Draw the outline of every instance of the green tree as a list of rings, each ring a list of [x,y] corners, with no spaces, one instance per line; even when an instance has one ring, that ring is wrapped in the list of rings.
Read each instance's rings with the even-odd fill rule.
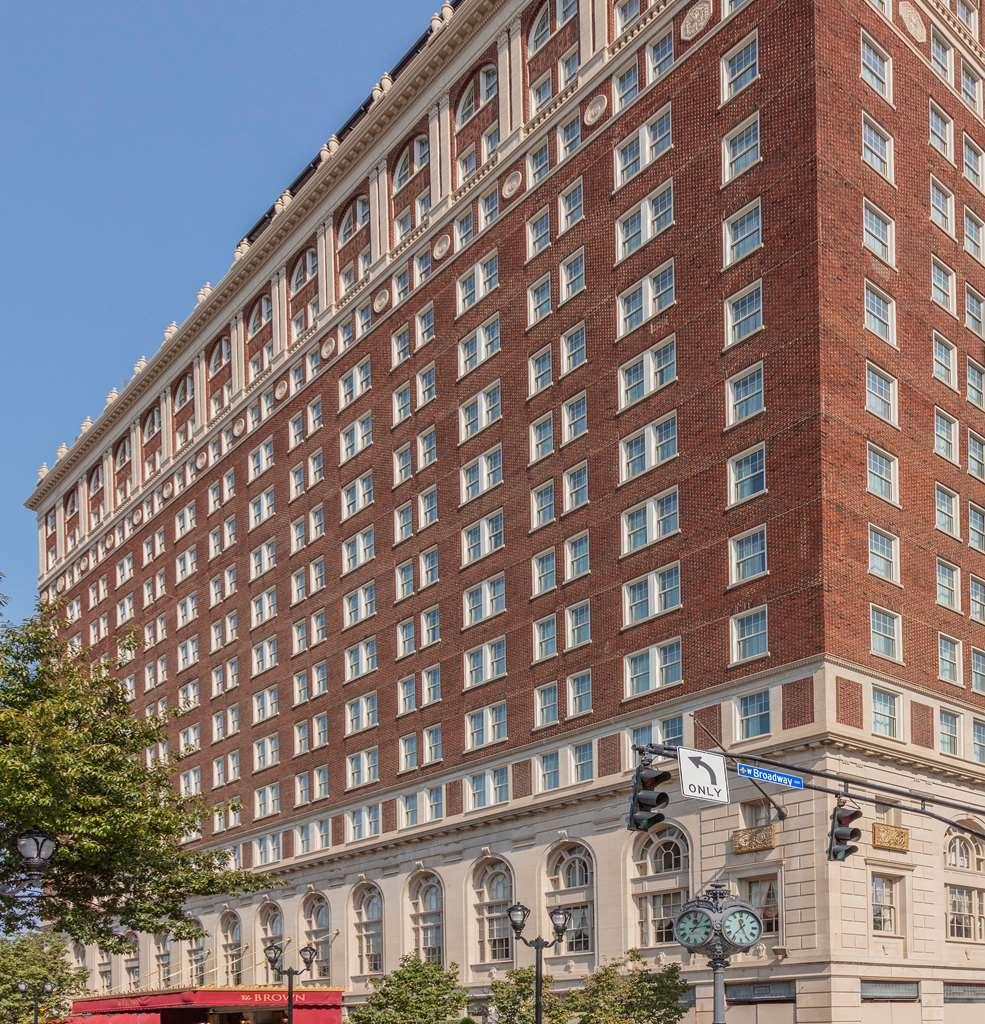
[[[647,969],[640,954],[635,949],[622,958],[599,966],[569,1001],[568,1010],[577,1024],[676,1024],[688,1011],[682,1000],[688,989],[676,964],[657,970]]]
[[[39,1003],[39,1014],[42,1021],[54,1018],[63,1018],[69,1009],[71,997],[85,992],[86,971],[71,967],[64,941],[50,933],[32,932],[0,940],[0,1024],[33,1024],[33,1005],[31,993],[40,993],[42,985],[47,981],[53,985],[53,993],[42,997]],[[21,994],[16,987],[20,981],[30,986],[28,994]]]
[[[508,970],[505,978],[491,983],[491,1003],[495,1024],[534,1024],[535,971],[532,966]],[[543,1018],[546,1024],[566,1024],[569,1017],[566,1000],[552,991],[553,978],[545,975],[543,983]]]
[[[176,793],[168,764],[147,762],[145,752],[166,738],[166,720],[134,715],[114,670],[73,651],[66,640],[59,610],[47,606],[21,624],[0,624],[0,934],[15,934],[44,919],[54,931],[116,951],[127,946],[126,932],[170,933],[184,939],[198,931],[183,909],[189,897],[243,893],[270,886],[270,879],[230,869],[221,854],[194,849],[182,842],[197,830],[208,809],[201,801],[183,799]],[[17,835],[35,827],[58,837],[59,848],[46,873],[43,891],[26,879],[15,845]]]
[[[403,956],[397,969],[381,978],[370,979],[374,990],[365,1004],[349,1012],[350,1024],[446,1024],[460,1019],[467,1004],[468,994],[459,983],[458,967],[454,963],[446,970],[439,965],[423,961],[414,954]]]

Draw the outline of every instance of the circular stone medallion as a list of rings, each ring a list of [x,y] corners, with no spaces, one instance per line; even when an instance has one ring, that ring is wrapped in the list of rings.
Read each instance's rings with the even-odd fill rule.
[[[131,521],[133,525],[139,525],[141,522],[143,517],[142,510],[138,508],[134,510],[131,516]]]
[[[434,259],[441,259],[447,254],[450,248],[451,244],[449,236],[446,234],[439,237],[435,243],[433,250]]]
[[[523,180],[522,173],[518,170],[514,170],[506,179],[503,188],[503,193],[506,198],[510,198],[516,194],[520,190]]]
[[[329,358],[335,351],[336,343],[333,338],[326,338],[321,345],[320,352],[322,358],[325,359]]]
[[[288,382],[282,378],[276,385],[274,391],[274,396],[278,401],[283,399],[287,395],[288,389]]]
[[[234,422],[232,430],[234,437],[238,437],[242,436],[245,430],[245,420],[241,417]]]
[[[592,99],[585,108],[584,121],[587,125],[591,126],[597,123],[604,115],[607,109],[608,103],[607,97],[603,94],[599,94]]]
[[[195,461],[195,465],[200,469],[204,469],[206,467],[208,460],[208,454],[204,449],[197,454]]]
[[[169,500],[172,496],[174,491],[173,485],[170,480],[163,485],[162,492],[164,498]]]
[[[386,307],[389,300],[389,294],[385,289],[379,291],[374,298],[373,309],[378,313],[382,312]]]

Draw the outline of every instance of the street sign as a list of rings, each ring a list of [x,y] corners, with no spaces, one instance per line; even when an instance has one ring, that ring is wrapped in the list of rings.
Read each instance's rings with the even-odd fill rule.
[[[682,794],[698,799],[725,804],[729,803],[728,785],[725,759],[724,755],[682,747],[678,747],[678,756]]]
[[[737,774],[741,777],[749,778],[759,782],[765,782],[787,787],[793,789],[804,789],[804,777],[772,769],[768,769],[740,762],[737,766]]]

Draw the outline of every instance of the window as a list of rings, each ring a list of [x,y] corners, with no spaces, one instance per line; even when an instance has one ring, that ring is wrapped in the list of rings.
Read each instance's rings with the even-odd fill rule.
[[[867,114],[863,114],[862,121],[862,160],[883,177],[890,181],[894,179],[893,158],[893,137]]]
[[[869,555],[868,566],[871,573],[893,582],[899,582],[899,541],[897,537],[876,527],[869,525]]]
[[[757,282],[727,299],[725,320],[726,334],[726,347],[737,344],[763,327],[762,288],[761,282]]]
[[[892,220],[867,200],[863,203],[863,245],[888,264],[894,264],[895,256],[894,246],[895,242],[894,234],[895,226]]]
[[[672,181],[668,181],[639,204],[621,217],[616,225],[617,247],[617,259],[623,259],[672,225],[674,221],[674,201]]]
[[[961,596],[960,569],[938,558],[936,564],[936,587],[937,603],[954,610],[960,610]]]
[[[745,740],[768,734],[770,730],[770,698],[768,690],[749,695],[739,697],[737,705],[739,728],[739,738]]]
[[[762,606],[733,616],[730,621],[732,663],[739,663],[768,655],[768,614],[766,606]]]
[[[892,61],[886,52],[868,36],[863,32],[861,36],[861,76],[864,81],[881,96],[888,101],[892,101]]]
[[[673,639],[626,656],[624,660],[624,678],[626,697],[633,697],[682,681],[681,643],[679,639]]]
[[[562,303],[568,300],[585,288],[585,261],[584,250],[580,250],[561,262],[560,271],[560,302]]]
[[[615,150],[615,184],[617,188],[628,182],[667,151],[672,146],[672,123],[671,108],[669,104],[639,129],[617,146]]]
[[[528,326],[535,324],[551,313],[551,280],[549,274],[532,285],[528,290]]]
[[[956,305],[955,286],[955,276],[953,271],[933,256],[931,262],[931,299],[950,313],[955,314]]]
[[[473,306],[491,291],[498,286],[499,280],[498,269],[498,256],[494,253],[484,259],[458,280],[458,314],[462,313]]]
[[[536,716],[536,725],[540,727],[557,724],[559,720],[559,704],[558,687],[556,682],[539,687],[535,692]]]
[[[556,588],[556,558],[554,549],[550,549],[532,557],[532,577],[533,595],[538,596]]]
[[[548,209],[544,209],[527,223],[527,244],[528,259],[532,257],[550,245],[550,218]]]
[[[615,6],[616,26],[616,36],[621,35],[640,16],[641,6],[641,0],[618,0]]]
[[[896,893],[896,879],[874,873],[871,877],[872,929],[877,933],[894,935],[898,933],[897,920]]]
[[[670,490],[628,510],[622,514],[622,550],[624,554],[639,550],[676,532],[679,528],[678,501],[678,492],[676,486]]]
[[[563,443],[567,443],[587,432],[588,428],[588,404],[586,395],[584,392],[565,402],[562,407],[562,427]]]
[[[478,749],[484,746],[504,740],[507,736],[507,711],[505,702],[493,705],[466,714],[466,750]]]
[[[528,360],[529,378],[529,393],[531,397],[544,390],[551,385],[552,381],[553,362],[551,348],[548,346],[532,355]]]
[[[463,404],[459,409],[460,431],[460,440],[466,440],[501,418],[502,412],[500,383],[497,381]]]
[[[678,449],[677,418],[675,412],[657,421],[649,424],[641,430],[620,441],[621,471],[620,476],[622,481],[633,479],[676,456]]]
[[[732,377],[726,383],[726,424],[732,426],[764,410],[764,391],[763,364],[759,364]]]
[[[728,267],[738,262],[762,245],[761,203],[758,199],[724,221],[724,266]]]
[[[952,462],[958,462],[958,421],[939,409],[935,409],[934,420],[934,432],[935,438],[934,449],[936,453]]]
[[[556,616],[552,614],[534,623],[533,631],[534,635],[534,661],[541,661],[557,655],[557,631]]]
[[[895,302],[891,297],[867,280],[864,287],[865,327],[884,341],[892,345],[896,346],[896,323]]]
[[[651,572],[645,576],[623,584],[623,627],[640,623],[663,613],[681,607],[681,584],[679,562]]]
[[[936,28],[932,27],[930,35],[931,66],[937,74],[949,83],[953,83],[953,49]]]
[[[724,55],[721,62],[722,76],[722,102],[727,101],[746,88],[759,77],[758,54],[758,36],[754,33]]]
[[[953,536],[959,536],[959,500],[956,494],[938,483],[935,488],[935,524],[937,528]]]
[[[729,504],[734,505],[766,492],[766,466],[765,445],[761,445],[733,457],[728,461]]]
[[[736,585],[763,575],[767,572],[767,546],[766,527],[762,526],[730,539],[730,584]]]
[[[894,504],[898,504],[898,461],[895,456],[871,444],[867,445],[867,491]]]
[[[613,84],[614,106],[615,113],[622,110],[639,94],[639,70],[636,55],[634,54],[632,63],[622,71],[614,76]]]
[[[901,620],[899,615],[888,610],[873,605],[870,609],[870,648],[873,654],[891,659],[900,662],[901,638]]]
[[[588,469],[587,464],[583,463],[566,471],[564,475],[564,511],[568,512],[588,503]]]
[[[506,638],[499,638],[465,652],[464,659],[464,676],[466,689],[474,687],[504,675],[506,671]]]
[[[985,260],[985,222],[965,206],[964,221],[964,250],[981,262]]]
[[[949,160],[953,160],[953,122],[941,109],[931,102],[929,110],[929,137],[930,145]]]
[[[477,458],[466,464],[461,471],[461,499],[463,503],[470,501],[501,483],[503,478],[502,471],[502,451],[500,446],[496,446]]]
[[[548,72],[531,85],[529,89],[531,116],[533,116],[540,112],[552,97],[552,80],[550,72]]]
[[[497,576],[465,590],[463,595],[464,609],[464,624],[468,626],[473,625],[505,610],[506,606],[505,587],[505,580],[503,576]]]
[[[944,681],[963,686],[962,646],[960,641],[939,632],[938,637],[938,677]]]
[[[931,176],[930,191],[930,216],[932,221],[943,230],[949,234],[954,235],[954,198],[952,193],[935,178]]]
[[[667,32],[649,46],[647,53],[647,63],[649,78],[651,82],[667,73],[673,64],[674,56],[673,33]]]
[[[897,380],[871,363],[867,363],[866,370],[866,410],[894,425],[898,421],[897,413]]]
[[[503,510],[499,509],[462,530],[462,564],[468,565],[503,547],[505,543],[504,520]]]
[[[760,130],[759,113],[757,112],[726,135],[723,140],[723,184],[732,181],[758,162],[761,158],[760,147]]]

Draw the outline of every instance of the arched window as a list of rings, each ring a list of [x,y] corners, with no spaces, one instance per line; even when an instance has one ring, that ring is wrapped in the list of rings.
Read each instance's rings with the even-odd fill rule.
[[[305,936],[306,943],[314,946],[317,951],[316,957],[312,970],[315,977],[324,980],[331,977],[331,940],[329,907],[325,898],[319,895],[312,895],[305,901],[304,908]]]
[[[159,406],[155,406],[146,417],[143,423],[143,440],[146,442],[155,436],[160,431],[161,425],[161,415]]]
[[[947,849],[947,867],[981,872],[985,871],[985,845],[979,839],[963,836],[955,836],[950,839]]]
[[[154,938],[154,965],[156,980],[153,987],[168,988],[172,982],[172,962],[170,937],[166,934],[157,934]]]
[[[594,948],[593,933],[594,912],[593,869],[593,859],[587,848],[580,844],[564,845],[550,856],[548,863],[549,884],[548,901],[549,907],[560,906],[570,910],[569,924],[564,941],[564,951],[568,953],[588,953]]]
[[[235,913],[228,913],[222,917],[220,924],[222,955],[222,964],[224,983],[230,985],[238,985],[242,983],[243,950],[241,921]]]
[[[381,974],[383,969],[383,900],[379,889],[374,884],[365,884],[354,890],[353,899],[354,921],[358,962],[358,971],[359,975]]]
[[[532,55],[542,48],[551,37],[551,24],[549,4],[545,3],[533,22],[528,41],[528,53]]]
[[[440,965],[443,963],[443,889],[440,881],[433,873],[421,874],[412,882],[411,891],[412,918],[417,956],[423,961]]]
[[[456,115],[456,124],[459,129],[470,120],[476,113],[475,83],[473,81],[468,85],[459,102]]]
[[[228,336],[223,336],[214,346],[209,358],[209,376],[213,375],[230,361],[231,355],[231,343]]]
[[[480,95],[480,101],[483,105],[496,97],[498,90],[498,74],[496,66],[492,65],[487,65],[482,68],[479,75]]]
[[[292,294],[296,293],[300,288],[317,274],[318,266],[317,252],[315,248],[310,248],[297,260],[291,279],[291,288]]]
[[[474,881],[476,901],[475,909],[478,940],[478,962],[484,963],[513,960],[513,941],[512,932],[506,912],[513,901],[512,875],[506,864],[501,861],[492,861],[477,869]]]
[[[282,911],[275,903],[269,903],[261,907],[259,915],[261,953],[272,944],[282,944],[284,937],[284,923]],[[265,983],[272,984],[278,982],[278,975],[272,970],[264,955]]]
[[[188,961],[188,979],[190,984],[194,986],[204,985],[206,976],[206,940],[204,934],[189,940],[187,951]]]
[[[194,397],[194,380],[192,374],[188,372],[181,380],[175,389],[174,402],[176,411],[182,408]]]
[[[397,163],[394,173],[394,190],[396,191],[404,187],[410,179],[413,173],[410,147],[405,149]]]
[[[258,332],[265,324],[269,322],[272,316],[272,303],[270,297],[265,295],[255,304],[251,313],[248,324],[248,333],[250,337]]]
[[[681,830],[672,825],[659,829],[645,838],[640,845],[636,859],[638,873],[642,876],[658,875],[686,871],[688,867],[689,849],[686,837]]]

